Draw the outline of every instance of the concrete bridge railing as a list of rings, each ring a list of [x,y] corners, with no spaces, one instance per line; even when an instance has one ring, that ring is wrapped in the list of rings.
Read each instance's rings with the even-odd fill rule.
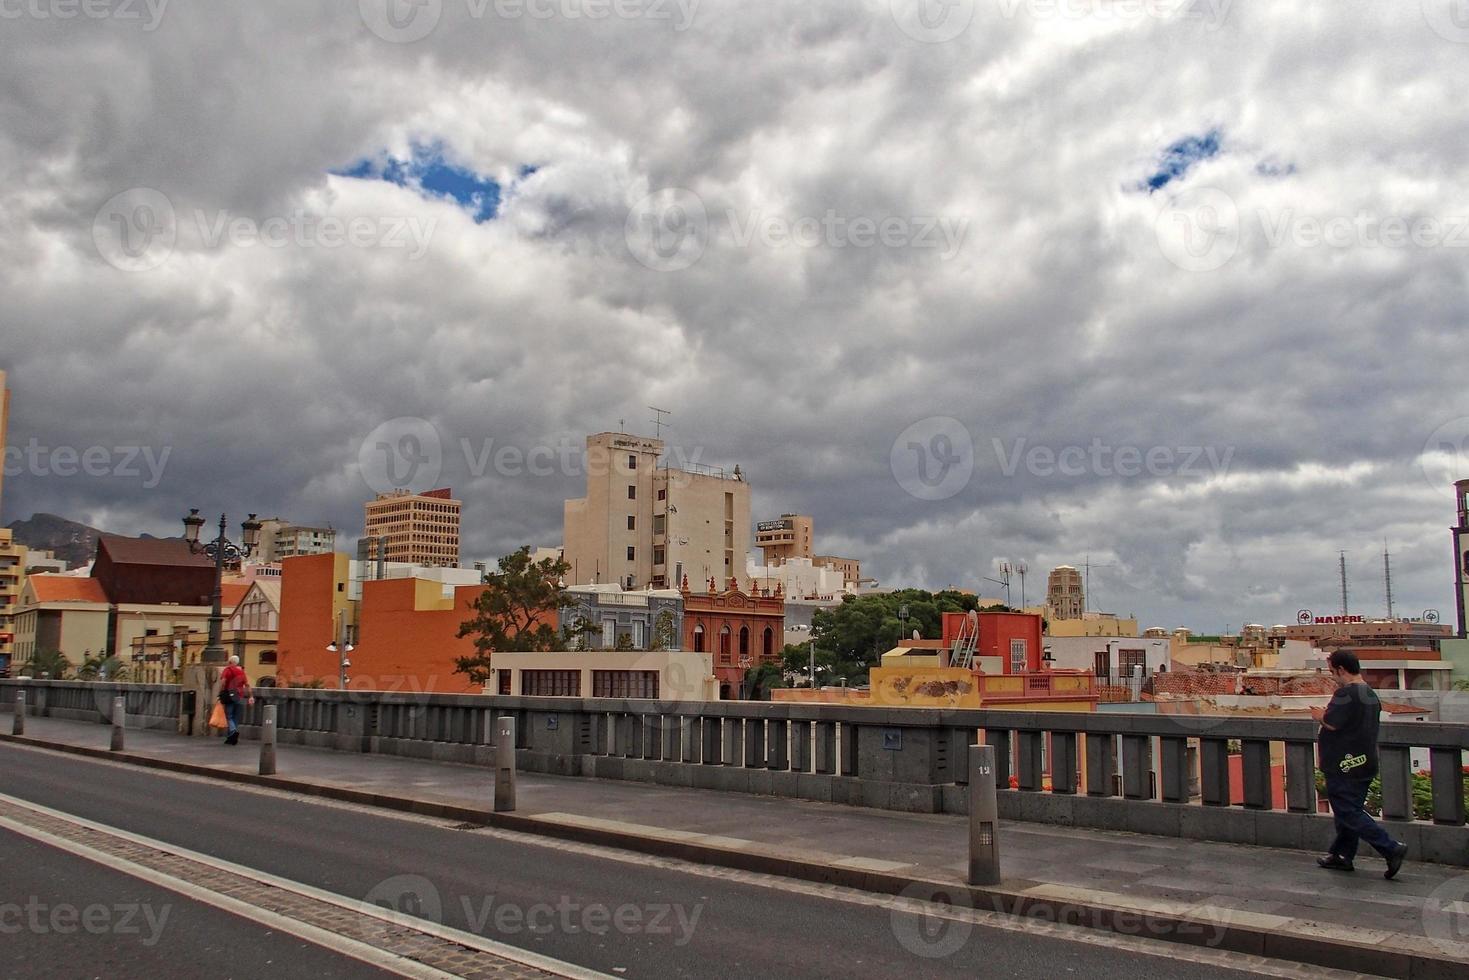
[[[546,698],[258,688],[256,704],[245,713],[244,737],[256,737],[265,704],[276,704],[278,742],[492,766],[495,717],[516,717],[517,765],[521,770],[790,797],[915,812],[967,813],[966,747],[980,743],[995,745],[1001,818],[1321,851],[1332,837],[1330,817],[1319,813],[1315,780],[1315,724],[1307,720],[1222,716],[883,708],[764,702],[690,703],[613,699]],[[1469,724],[1383,723],[1380,739],[1382,816],[1418,859],[1469,866],[1469,828],[1465,828],[1464,752],[1469,749]],[[176,687],[0,680],[0,705],[10,705],[17,685],[26,684],[33,714],[85,717],[117,692],[129,697],[129,718],[159,719],[178,704]],[[1415,818],[1413,756],[1428,760],[1429,819]]]

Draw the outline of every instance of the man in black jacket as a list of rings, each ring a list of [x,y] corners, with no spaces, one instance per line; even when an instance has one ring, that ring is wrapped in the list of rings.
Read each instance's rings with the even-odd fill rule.
[[[1390,880],[1399,872],[1408,848],[1394,838],[1364,810],[1370,784],[1378,770],[1377,740],[1381,705],[1374,691],[1362,679],[1359,659],[1349,651],[1337,650],[1328,657],[1330,673],[1341,685],[1326,708],[1311,708],[1311,716],[1322,725],[1319,736],[1320,764],[1325,776],[1327,796],[1334,816],[1337,835],[1328,855],[1318,859],[1318,865],[1330,870],[1352,871],[1359,840],[1365,841],[1384,856],[1388,866],[1384,876]]]

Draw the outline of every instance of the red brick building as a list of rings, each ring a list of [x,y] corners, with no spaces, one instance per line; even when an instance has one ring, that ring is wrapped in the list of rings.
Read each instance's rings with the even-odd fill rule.
[[[749,593],[741,591],[737,581],[731,577],[726,590],[719,592],[716,580],[709,580],[707,594],[692,594],[686,575],[681,586],[684,607],[682,644],[684,650],[713,653],[714,674],[719,678],[722,699],[738,699],[741,695],[746,670],[760,663],[779,662],[784,643],[784,596],[779,586],[775,591],[751,589]]]

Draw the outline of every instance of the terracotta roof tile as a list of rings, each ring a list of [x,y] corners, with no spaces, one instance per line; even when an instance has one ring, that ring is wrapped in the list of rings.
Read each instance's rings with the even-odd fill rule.
[[[55,574],[37,574],[28,576],[27,581],[31,586],[38,602],[86,602],[107,603],[108,600],[99,581],[91,578],[66,576]]]

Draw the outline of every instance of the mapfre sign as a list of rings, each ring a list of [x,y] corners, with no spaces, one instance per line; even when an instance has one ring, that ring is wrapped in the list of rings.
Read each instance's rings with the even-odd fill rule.
[[[1336,616],[1318,616],[1313,618],[1314,625],[1362,624],[1366,621],[1364,617],[1359,615],[1351,615],[1343,616],[1340,615]]]

